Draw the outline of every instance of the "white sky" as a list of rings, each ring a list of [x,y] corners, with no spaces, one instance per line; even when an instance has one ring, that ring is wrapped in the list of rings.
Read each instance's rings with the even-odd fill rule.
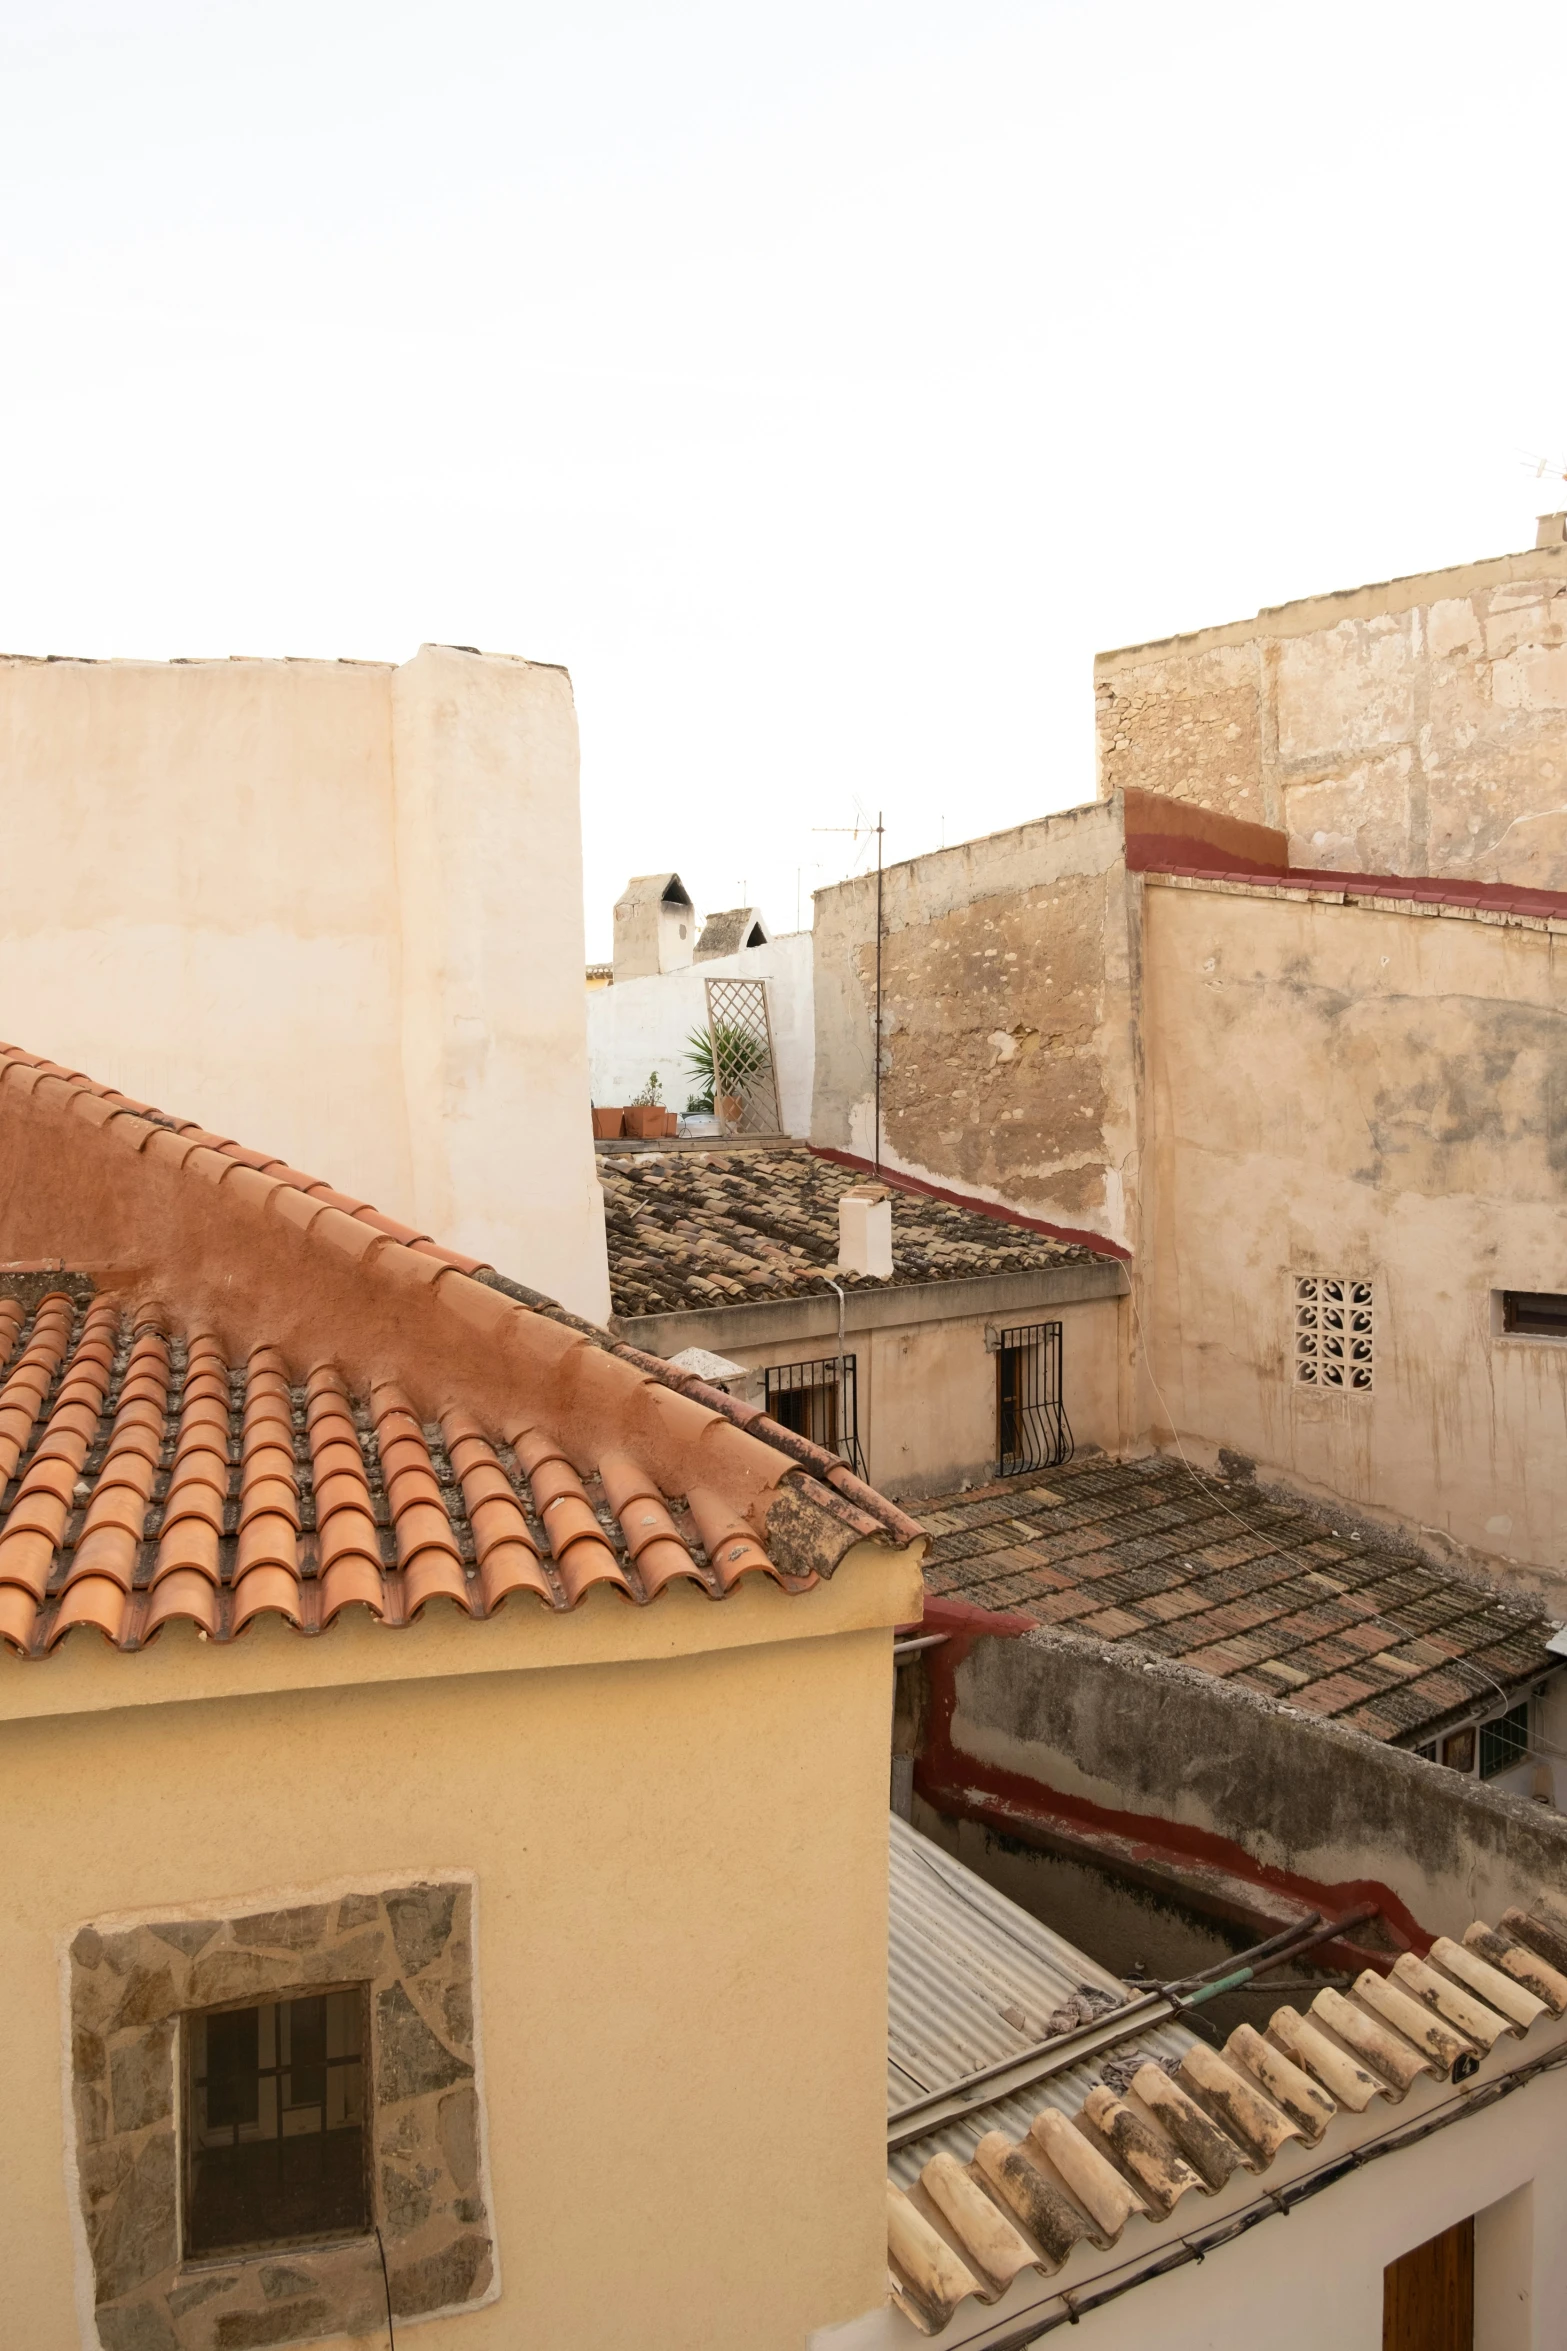
[[[432,637],[566,662],[581,712],[589,952],[607,953],[610,905],[627,873],[677,866],[703,908],[757,896],[779,928],[854,852],[830,827],[884,805],[892,858],[1092,796],[1091,653],[1301,595],[1532,544],[1534,513],[1567,504],[1567,483],[1533,480],[1523,458],[1566,460],[1562,11],[1526,5],[1069,5],[1060,0],[792,0],[786,5],[469,4],[0,0],[0,647],[31,652],[405,656]]]

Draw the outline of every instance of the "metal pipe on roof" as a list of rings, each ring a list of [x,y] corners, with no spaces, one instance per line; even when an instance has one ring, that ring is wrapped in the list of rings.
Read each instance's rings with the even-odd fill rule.
[[[1156,1986],[1109,2015],[1047,2039],[892,2112],[888,2116],[888,2153],[934,2131],[1121,2043],[1251,1980],[1254,1976],[1322,1942],[1329,1941],[1378,1915],[1375,1906],[1366,1906],[1335,1921],[1312,1926],[1321,1913],[1222,1964],[1229,1971],[1212,1982],[1189,1978],[1184,1983],[1199,1982],[1198,1992],[1190,1997],[1178,1986]]]

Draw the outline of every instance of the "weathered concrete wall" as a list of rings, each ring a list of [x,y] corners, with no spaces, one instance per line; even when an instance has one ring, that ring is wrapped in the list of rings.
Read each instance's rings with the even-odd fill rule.
[[[1543,926],[1271,896],[1226,885],[1150,883],[1145,888],[1147,1120],[1141,1308],[1154,1382],[1144,1401],[1157,1436],[1232,1449],[1316,1492],[1396,1515],[1567,1597],[1567,1345],[1501,1334],[1494,1304],[1501,1289],[1567,1290],[1567,938]],[[1295,1377],[1297,1276],[1368,1278],[1373,1286],[1373,1377],[1365,1393],[1302,1386]]]
[[[1130,1245],[1136,1152],[1127,889],[1119,804],[1091,805],[890,868],[884,877],[882,1152],[886,1164],[1048,1220]],[[869,1157],[873,1148],[876,877],[870,875],[815,894],[816,1059],[812,1141]]]
[[[926,1751],[915,1768],[919,1794],[941,1814],[981,1819],[1017,1834],[1055,1824],[1188,1859],[1194,1885],[1204,1869],[1251,1872],[1283,1902],[1310,1903],[1330,1916],[1376,1900],[1397,1946],[1444,1933],[1458,1937],[1477,1915],[1495,1921],[1509,1905],[1528,1906],[1540,1889],[1567,1890],[1567,1818],[1331,1724],[1306,1719],[1273,1700],[1227,1688],[1191,1669],[1039,1629],[1024,1636],[965,1634],[927,1659],[932,1688]]]
[[[508,2351],[522,2343],[604,2351],[740,2344],[795,2351],[811,2327],[864,2309],[883,2294],[887,1735],[892,1623],[918,1606],[917,1574],[850,1556],[831,1583],[801,1599],[751,1586],[720,1606],[672,1591],[647,1611],[592,1594],[567,1625],[531,1609],[471,1626],[447,1611],[401,1637],[348,1617],[315,1643],[275,1624],[223,1649],[178,1626],[136,1658],[74,1633],[46,1665],[0,1656],[0,1737],[10,1872],[0,1931],[6,2095],[0,2110],[0,2238],[7,2351],[80,2351],[99,2342],[75,2173],[92,2152],[73,2145],[67,1951],[82,1926],[262,1912],[392,1885],[472,1876],[476,1919],[477,2072],[500,2295],[487,2309],[432,2319],[412,2332],[434,2351]],[[157,2156],[126,2175],[94,2171],[123,2294],[157,2273],[174,2201],[172,2079],[147,2111]],[[345,2351],[349,2334],[276,2299],[273,2265],[261,2259],[285,2332]],[[137,1980],[128,1977],[108,2056],[135,2043]],[[611,2141],[625,2196],[585,2192]],[[105,2351],[169,2339],[131,2324],[101,2336]],[[782,1966],[831,1996],[778,2000]],[[202,2341],[236,2345],[281,2339],[233,2324]],[[384,2338],[359,2301],[350,2311],[355,2345]],[[361,2269],[380,2285],[374,2245],[360,2240]],[[396,2190],[376,2166],[378,2219]]]
[[[1451,874],[1536,887],[1567,888],[1567,549],[1559,545],[1266,610],[1253,619],[1098,656],[1095,673],[1101,792],[1134,785],[1287,829],[1294,865],[1378,872]]]
[[[0,937],[0,1032],[12,1041],[301,1167],[601,1319],[609,1310],[602,1213],[589,1136],[575,718],[569,678],[552,666],[427,646],[410,663],[0,661],[0,841],[13,887]]]
[[[687,1036],[707,1020],[706,980],[728,977],[764,978],[767,982],[783,1131],[804,1140],[809,1138],[815,1044],[812,993],[812,937],[808,931],[771,939],[766,946],[706,959],[697,967],[624,980],[589,991],[587,1010],[589,1063],[593,1102],[604,1106],[629,1103],[657,1071],[666,1107],[683,1110],[697,1083],[686,1064]]]

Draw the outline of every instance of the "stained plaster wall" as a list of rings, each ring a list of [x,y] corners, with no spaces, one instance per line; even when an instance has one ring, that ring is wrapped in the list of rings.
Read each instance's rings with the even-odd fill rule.
[[[1567,548],[1558,545],[1265,610],[1254,619],[1097,656],[1094,675],[1101,791],[1133,785],[1287,829],[1293,864],[1368,872],[1429,873],[1567,889]]]
[[[76,1635],[45,1665],[0,1659],[0,1762],[6,1788],[10,1893],[0,1922],[6,2097],[0,2128],[0,2263],[7,2283],[3,2336],[34,2351],[74,2351],[97,2340],[68,2121],[67,1948],[84,1922],[245,1913],[374,1887],[473,1874],[478,2067],[500,2290],[490,2307],[420,2325],[419,2342],[482,2351],[523,2343],[678,2350],[739,2342],[796,2351],[808,2329],[865,2308],[882,2293],[886,1901],[886,1762],[892,1620],[918,1608],[917,1575],[853,1560],[803,1602],[770,1589],[637,1611],[587,1602],[568,1625],[510,1611],[482,1627],[438,1617],[401,1636],[345,1619],[317,1644],[270,1624],[221,1652],[176,1628],[134,1659]],[[118,2215],[119,2285],[134,2290],[137,2243],[162,2244],[168,2182],[159,2209]],[[275,2329],[219,2336],[213,2348],[297,2337],[286,2304]]]
[[[1045,1825],[1061,1817],[1089,1830],[1189,1851],[1194,1882],[1203,1865],[1267,1874],[1280,1895],[1300,1900],[1309,1888],[1338,1893],[1342,1910],[1363,1899],[1379,1900],[1399,1939],[1461,1934],[1477,1915],[1495,1923],[1510,1904],[1527,1908],[1541,1888],[1567,1891],[1567,1819],[1553,1810],[1504,1794],[1352,1731],[1302,1716],[1269,1699],[1227,1689],[1210,1675],[1041,1629],[1020,1638],[986,1633],[926,1662],[938,1697],[944,1679],[952,1693],[945,1738],[916,1769],[916,1786],[937,1812],[987,1819],[1025,1834],[1031,1810]]]
[[[1119,804],[1090,805],[892,867],[884,874],[882,1152],[885,1164],[1053,1222],[1132,1244],[1136,1190],[1132,938]],[[815,895],[815,1072],[811,1140],[869,1158],[874,1142],[875,876],[843,883]]]
[[[1150,882],[1144,894],[1148,1103],[1141,1308],[1153,1377],[1144,1399],[1156,1434],[1241,1452],[1309,1490],[1389,1512],[1567,1601],[1567,1345],[1500,1335],[1493,1300],[1501,1289],[1567,1290],[1567,976],[1562,937],[1543,928]],[[1374,1388],[1366,1395],[1312,1391],[1293,1378],[1295,1274],[1367,1276],[1375,1283]]]
[[[7,869],[37,883],[14,893],[0,940],[0,1030],[10,1041],[291,1162],[602,1320],[609,1310],[601,1208],[588,1131],[576,725],[569,678],[549,666],[429,645],[404,666],[301,661],[108,662],[0,660],[0,833]]]
[[[814,1045],[811,933],[803,932],[772,939],[766,946],[708,959],[692,968],[629,979],[588,991],[587,1020],[591,1091],[596,1105],[624,1105],[644,1089],[651,1071],[659,1076],[665,1105],[681,1112],[698,1085],[686,1061],[690,1031],[707,1026],[706,980],[733,977],[766,980],[783,1132],[806,1140],[810,1131]]]

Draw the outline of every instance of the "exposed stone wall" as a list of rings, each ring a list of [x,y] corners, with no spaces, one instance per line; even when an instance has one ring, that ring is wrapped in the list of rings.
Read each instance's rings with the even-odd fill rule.
[[[387,2297],[375,2238],[183,2263],[180,2239],[180,2014],[354,1982],[367,1985],[370,2042],[365,2099],[373,2150],[373,2208],[384,2241],[393,2313],[408,2319],[488,2297],[494,2259],[483,2183],[474,2039],[471,1888],[454,1883],[418,1885],[234,1918],[179,1919],[114,1931],[83,1927],[70,1948],[72,2094],[80,2202],[94,2278],[97,2326],[103,2351],[242,2351],[334,2334],[384,2331]]]
[[[1119,808],[1092,805],[890,869],[883,880],[882,1148],[887,1164],[1067,1226],[1125,1242],[1135,1154],[1126,886]],[[875,876],[817,893],[815,934],[816,1061],[812,1140],[870,1157],[874,1132]]]
[[[1294,865],[1374,872],[1437,873],[1537,887],[1567,889],[1567,549],[1559,546],[1264,611],[1252,620],[1097,657],[1096,706],[1101,792],[1136,786],[1286,829]]]

